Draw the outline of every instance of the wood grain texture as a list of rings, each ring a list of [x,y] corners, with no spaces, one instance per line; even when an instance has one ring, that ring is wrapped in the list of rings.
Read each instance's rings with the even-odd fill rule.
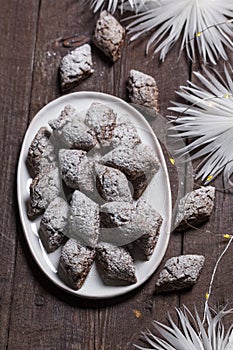
[[[205,231],[188,233],[183,236],[172,234],[168,249],[159,269],[142,287],[126,296],[110,300],[90,301],[73,297],[57,289],[42,273],[36,265],[26,245],[17,214],[15,193],[13,186],[19,149],[28,123],[43,106],[61,94],[59,86],[58,69],[60,60],[70,50],[62,46],[62,40],[75,34],[91,36],[98,15],[94,16],[88,9],[81,6],[78,0],[54,1],[13,1],[5,2],[0,0],[0,4],[8,16],[1,14],[2,18],[0,25],[3,34],[0,38],[0,42],[4,48],[1,52],[1,70],[0,81],[2,113],[1,118],[0,141],[3,164],[1,187],[2,199],[1,203],[2,215],[0,245],[1,254],[0,258],[1,266],[7,266],[0,271],[1,308],[0,329],[1,339],[0,348],[11,350],[31,349],[108,350],[132,350],[134,343],[140,344],[140,332],[151,326],[153,319],[165,322],[167,310],[175,317],[175,308],[183,303],[192,306],[195,301],[199,312],[202,308],[204,297],[215,259],[225,243],[218,237],[204,235],[203,240],[198,236]],[[189,78],[190,66],[184,55],[178,62],[179,45],[176,45],[168,55],[164,63],[159,62],[158,56],[145,55],[145,40],[125,45],[121,60],[111,65],[96,47],[92,47],[95,73],[72,91],[99,91],[111,94],[127,100],[126,82],[130,69],[137,69],[155,77],[159,88],[159,102],[161,115],[166,115],[170,100],[178,100],[174,91]],[[198,283],[191,291],[180,294],[154,295],[154,285],[163,264],[169,257],[192,252],[206,254],[207,263]],[[215,211],[211,220],[203,229],[207,228],[215,232],[229,230],[232,225],[232,198],[218,193]],[[222,266],[224,273],[223,280],[218,274],[213,296],[213,307],[218,303],[232,302],[231,287],[227,275],[232,273],[232,267],[228,268],[232,252],[228,251]],[[172,192],[175,199],[177,192],[177,176],[165,150],[171,181]],[[147,119],[154,129],[158,131],[157,120]],[[6,40],[16,54],[11,56]],[[4,152],[7,147],[8,153]]]
[[[200,313],[202,313],[212,274],[217,260],[225,248],[228,242],[223,236],[225,234],[232,234],[233,220],[232,214],[233,200],[233,195],[224,191],[222,176],[221,174],[210,184],[216,187],[216,193],[215,206],[213,212],[209,221],[196,230],[190,230],[184,234],[183,250],[184,254],[194,253],[204,255],[206,259],[204,268],[199,280],[192,290],[182,295],[180,304],[184,304],[193,309],[194,303]],[[218,267],[213,284],[212,293],[209,300],[209,304],[214,310],[218,311],[224,307],[232,308],[233,304],[232,288],[233,284],[233,267],[231,263],[233,251],[233,245],[232,243],[227,252],[221,261]],[[224,79],[224,68],[225,62],[220,61],[217,66],[217,70]],[[233,322],[233,314],[226,318],[224,323],[228,328]],[[196,62],[193,65],[193,71],[199,70],[203,73],[201,65]],[[200,86],[200,81],[192,74],[192,81]],[[196,160],[193,164],[194,170],[198,165],[200,160]],[[228,52],[230,63],[233,59],[233,54]],[[198,181],[195,187],[200,186],[200,181]],[[206,68],[211,70],[211,64]],[[216,69],[215,65],[213,68]]]
[[[0,57],[0,101],[1,105],[0,126],[1,177],[0,186],[1,199],[0,208],[1,212],[0,235],[0,264],[1,268],[0,273],[0,348],[5,349],[7,345],[7,341],[11,316],[13,311],[11,306],[12,296],[14,293],[14,282],[16,255],[16,251],[18,239],[17,234],[17,226],[19,227],[19,219],[17,213],[16,188],[16,170],[19,153],[23,136],[26,129],[29,111],[29,104],[31,92],[32,73],[34,52],[37,24],[37,17],[39,1],[34,0],[32,4],[30,1],[0,1],[0,29],[1,33],[0,38],[0,44],[1,48]]]

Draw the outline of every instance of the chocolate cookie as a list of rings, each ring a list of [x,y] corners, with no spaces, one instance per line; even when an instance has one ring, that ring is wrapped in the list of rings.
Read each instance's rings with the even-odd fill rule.
[[[112,168],[96,163],[95,166],[96,182],[96,186],[99,193],[102,198],[107,202],[114,201],[120,202],[121,201],[132,202],[132,196],[127,178],[123,173],[116,169]]]
[[[62,91],[66,91],[78,85],[80,81],[81,81],[87,78],[94,72],[93,67],[91,51],[91,48],[89,44],[85,44],[70,52],[70,53],[63,57],[60,64],[60,68],[61,88]]]
[[[79,189],[80,183],[81,180],[82,182],[82,175],[80,175],[80,172],[82,172],[82,168],[80,165],[83,159],[87,159],[86,157],[86,153],[85,151],[77,150],[73,150],[61,149],[59,152],[59,164],[61,176],[67,187],[69,187],[75,189]]]
[[[156,174],[159,169],[160,165],[157,157],[147,145],[141,144],[137,144],[134,148],[130,148],[125,146],[120,146],[110,152],[106,154],[102,157],[101,162],[106,165],[111,166],[123,172],[132,183],[134,190],[134,199],[138,199],[142,194],[154,175]]]
[[[128,252],[128,251],[121,247],[114,246],[110,244],[104,243],[99,243],[96,248],[96,254],[98,263],[101,270],[101,274],[105,282],[109,283],[109,280],[118,281],[123,281],[131,284],[138,282],[135,273],[135,269],[132,257]]]
[[[85,123],[89,126],[90,129],[94,131],[99,142],[103,147],[109,146],[113,133],[114,127],[115,129],[116,118],[116,114],[113,110],[113,109],[103,104],[97,103],[92,103],[90,107],[87,112],[85,119]]]
[[[32,175],[34,177],[43,171],[50,168],[50,169],[55,167],[55,162],[56,158],[55,154],[54,147],[51,141],[51,134],[49,130],[45,127],[41,127],[37,133],[32,141],[28,151],[27,164]]]
[[[41,220],[39,231],[39,235],[43,244],[45,248],[48,253],[52,252],[59,248],[66,238],[65,235],[65,231],[67,223],[68,211],[69,209],[67,201],[60,197],[56,197],[48,206]]]
[[[132,103],[146,107],[151,108],[158,112],[158,90],[157,85],[155,80],[152,76],[148,75],[136,70],[130,70],[127,86],[129,93],[129,98]]]
[[[112,62],[117,61],[121,56],[121,51],[124,44],[125,33],[125,29],[121,25],[115,18],[106,11],[102,11],[96,25],[93,37],[93,42],[106,56],[110,58]]]
[[[68,123],[72,122],[78,116],[77,113],[76,109],[70,105],[66,105],[57,118],[53,119],[48,122],[51,128],[55,131],[60,130]]]
[[[99,237],[99,228],[100,224],[99,215],[99,206],[84,194],[77,190],[73,193],[70,206],[69,225],[69,235],[73,238],[78,239],[82,243],[88,246],[93,247],[96,245]]]
[[[156,291],[157,293],[174,291],[184,289],[193,286],[196,282],[199,276],[204,264],[205,258],[201,255],[182,255],[180,256],[171,258],[166,261],[164,268],[161,272],[158,279],[156,283]]]
[[[180,201],[175,222],[176,231],[182,231],[199,225],[204,222],[208,220],[212,212],[214,206],[215,192],[215,188],[211,186],[205,186],[207,187],[202,187],[195,190],[186,194]]]
[[[69,239],[63,247],[61,253],[58,269],[58,275],[63,282],[67,285],[73,289],[77,290],[81,288],[91,268],[94,261],[95,255],[95,250],[82,245],[74,239]]]
[[[111,147],[114,148],[118,147],[119,145],[129,147],[133,147],[139,143],[141,143],[141,140],[138,134],[136,127],[130,122],[122,122],[117,124],[116,124],[115,128],[114,128],[110,144]]]
[[[30,186],[30,200],[28,210],[28,217],[31,219],[38,215],[42,213],[55,198],[60,195],[61,190],[61,186],[59,170],[57,167],[48,171],[41,173],[34,178]]]
[[[126,245],[134,241],[140,237],[145,233],[145,229],[146,223],[144,222],[145,218],[142,214],[138,212],[136,208],[132,203],[124,202],[108,202],[101,206],[100,211],[101,229],[101,233],[100,237],[101,241],[104,241],[115,245],[120,246]]]
[[[84,123],[83,120],[84,118],[77,113],[76,109],[69,105],[66,105],[65,107],[57,118],[49,121],[49,124],[54,131],[54,134],[57,140],[60,144],[60,148],[65,148],[78,149],[86,151],[89,151],[96,146],[97,142],[94,132],[89,129]]]
[[[144,225],[145,232],[140,238],[135,241],[135,242],[148,260],[149,260],[154,251],[155,248],[157,243],[163,219],[159,213],[149,204],[143,199],[140,199],[137,204],[137,210],[140,214],[144,216],[144,220],[145,226]]]

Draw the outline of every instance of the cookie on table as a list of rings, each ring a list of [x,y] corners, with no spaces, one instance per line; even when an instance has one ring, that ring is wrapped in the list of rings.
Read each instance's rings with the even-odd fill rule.
[[[93,67],[91,51],[91,48],[89,44],[85,44],[72,51],[62,58],[60,65],[60,69],[61,89],[62,91],[66,91],[76,86],[83,80],[87,78],[94,72]]]
[[[162,216],[158,213],[156,209],[155,209],[143,199],[141,198],[138,202],[136,208],[139,213],[145,217],[144,224],[145,222],[145,230],[143,235],[135,241],[135,242],[140,249],[143,253],[147,260],[149,260],[153,253],[155,249],[158,239],[160,231],[160,230],[163,220]]]
[[[202,187],[192,191],[186,194],[180,201],[178,208],[177,215],[175,221],[175,231],[182,231],[199,225],[208,220],[212,212],[214,207],[215,193],[215,188],[211,186],[205,186],[207,187]]]
[[[82,179],[82,175],[80,175],[80,171],[82,171],[81,163],[83,159],[86,159],[86,152],[81,150],[60,149],[59,154],[59,164],[61,176],[67,187],[75,189],[78,189],[80,184],[80,179]]]
[[[107,284],[110,281],[123,281],[129,284],[136,283],[137,281],[135,272],[135,268],[132,257],[127,250],[122,247],[118,247],[107,243],[99,243],[96,248],[96,254],[98,265],[100,268],[100,272],[103,279]]]
[[[44,212],[44,211],[48,206],[56,197],[60,195],[61,189],[60,173],[58,168],[55,168],[38,174],[33,180],[30,186],[30,200],[28,208],[28,217],[31,219]]]
[[[106,11],[102,11],[96,25],[93,37],[93,43],[113,62],[117,61],[121,56],[121,52],[124,44],[125,34],[125,30],[117,20],[111,15]]]
[[[104,155],[101,160],[101,163],[118,169],[123,172],[132,183],[134,190],[133,198],[138,199],[142,194],[154,175],[156,174],[160,167],[158,159],[154,153],[147,145],[141,143],[132,148],[124,146],[119,146],[115,149]]]
[[[62,248],[58,268],[58,275],[63,282],[67,285],[73,289],[77,290],[81,288],[93,264],[95,256],[95,250],[82,245],[77,240],[70,238]]]
[[[141,105],[145,107],[153,109],[157,112],[158,112],[158,90],[157,85],[155,80],[152,76],[148,75],[136,70],[130,70],[127,86],[129,92],[129,96],[130,102],[135,103],[133,104]]]
[[[119,202],[121,201],[132,202],[132,195],[130,190],[129,183],[126,177],[123,173],[116,169],[102,165],[98,163],[95,163],[96,185],[97,190],[100,195],[106,202],[115,201]]]
[[[128,122],[125,122],[117,123],[113,131],[112,138],[111,137],[110,147],[115,148],[121,145],[122,146],[133,147],[138,144],[142,142],[139,136],[136,128],[132,123],[127,121]]]
[[[92,103],[88,110],[85,118],[85,122],[91,130],[93,130],[101,146],[105,147],[110,145],[110,142],[112,137],[116,122],[116,114],[113,110],[113,109],[103,104],[94,102],[95,103]]]
[[[41,221],[39,231],[39,235],[44,246],[47,252],[50,253],[54,251],[62,245],[66,238],[65,233],[67,223],[68,213],[69,207],[67,201],[60,197],[56,197],[48,206],[43,215]]]
[[[54,147],[51,141],[51,134],[49,130],[45,127],[41,127],[37,133],[32,141],[28,151],[27,160],[27,164],[32,175],[34,177],[44,170],[50,168],[54,168],[55,164],[56,157]]]
[[[86,245],[91,247],[95,247],[97,243],[99,236],[99,228],[100,224],[99,211],[99,206],[93,201],[80,191],[75,190],[72,196],[70,207],[70,212],[68,221],[69,223],[69,236],[73,238],[77,239],[82,243]]]
[[[205,258],[201,255],[183,255],[171,258],[167,260],[163,269],[160,273],[159,277],[156,283],[156,293],[168,292],[173,291],[184,289],[191,287],[196,283],[204,264]]]

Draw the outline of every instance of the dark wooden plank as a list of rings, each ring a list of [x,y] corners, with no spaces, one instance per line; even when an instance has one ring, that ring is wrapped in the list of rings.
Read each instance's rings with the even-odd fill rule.
[[[165,322],[166,311],[179,305],[179,296],[175,294],[164,296],[153,296],[154,285],[158,272],[141,288],[129,296],[111,301],[102,301],[90,302],[73,298],[57,289],[43,276],[33,262],[22,237],[18,248],[15,274],[14,293],[9,342],[9,349],[80,349],[84,350],[101,349],[105,350],[132,349],[132,344],[139,341],[140,332],[151,325],[153,318]],[[35,113],[49,101],[60,95],[58,84],[57,72],[60,60],[67,50],[61,46],[60,39],[77,33],[91,35],[94,24],[93,15],[86,9],[82,9],[76,1],[69,1],[52,3],[44,0],[41,4],[37,35],[30,119]],[[170,99],[174,99],[174,90],[184,81],[188,78],[189,72],[188,64],[183,58],[177,63],[178,48],[171,53],[164,64],[159,64],[158,57],[144,56],[144,43],[136,43],[124,48],[123,58],[114,65],[108,63],[97,49],[93,49],[93,54],[95,74],[87,80],[82,82],[74,91],[88,90],[105,92],[123,98],[127,97],[125,84],[129,70],[133,68],[138,69],[155,76],[159,87],[161,112],[165,114]],[[180,236],[173,236],[165,258],[180,254],[182,245]],[[26,296],[27,300],[26,304],[22,302]],[[168,72],[172,74],[168,80]],[[153,127],[155,122],[150,121]],[[174,193],[176,191],[174,182]]]
[[[0,32],[1,30],[0,41],[1,50],[0,57],[0,85],[1,105],[0,126],[1,174],[0,188],[1,196],[0,211],[1,209],[0,238],[0,264],[1,268],[0,273],[0,348],[5,349],[7,345],[8,331],[11,313],[12,312],[11,303],[14,290],[13,280],[15,271],[15,258],[17,242],[17,226],[19,226],[19,221],[17,213],[16,190],[16,171],[18,156],[28,119],[32,77],[33,61],[37,22],[37,17],[39,1],[21,1],[11,0],[9,1],[0,1]]]
[[[210,281],[213,270],[218,258],[226,246],[228,241],[222,237],[227,233],[231,234],[232,220],[232,195],[227,195],[217,191],[216,196],[216,202],[214,211],[209,222],[204,225],[198,230],[192,230],[184,234],[184,254],[201,254],[205,256],[205,265],[199,280],[192,290],[182,295],[181,303],[186,305],[193,309],[194,302],[200,314],[203,312],[206,294],[208,291]],[[233,271],[231,262],[232,260],[232,244],[226,254],[220,263],[215,277],[211,297],[210,295],[209,304],[214,310],[218,311],[225,306],[232,307],[233,305],[232,293]],[[231,315],[226,320],[226,325],[230,326],[233,321],[233,316]],[[214,183],[216,187],[221,186],[221,180]]]
[[[222,175],[219,175],[215,181],[210,184],[216,187],[216,191],[215,208],[208,223],[204,224],[197,230],[191,230],[184,234],[183,254],[203,254],[205,257],[205,266],[198,282],[191,291],[183,294],[181,298],[181,304],[185,304],[193,310],[193,304],[195,304],[199,313],[203,314],[204,305],[210,282],[213,271],[218,258],[226,247],[228,240],[224,239],[223,235],[227,234],[231,235],[233,221],[232,214],[233,198],[232,194],[222,192],[223,188]],[[232,288],[233,282],[233,270],[232,261],[233,243],[220,263],[216,273],[213,285],[212,293],[209,300],[209,304],[214,310],[218,311],[226,306],[229,308],[233,306]],[[220,60],[215,68],[224,78],[224,62]],[[233,322],[233,316],[232,314],[226,318],[224,323],[228,328]],[[200,65],[195,64],[192,70],[196,71],[201,69]],[[200,85],[200,83],[193,75],[192,80]],[[232,53],[229,53],[230,62],[233,58]],[[199,163],[199,159],[194,164],[194,168]]]

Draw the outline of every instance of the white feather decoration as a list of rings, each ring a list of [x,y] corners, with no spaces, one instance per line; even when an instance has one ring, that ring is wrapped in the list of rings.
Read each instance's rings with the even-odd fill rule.
[[[195,316],[192,315],[188,308],[184,306],[184,310],[176,309],[180,325],[180,330],[176,325],[170,316],[168,318],[170,326],[154,321],[154,326],[158,332],[162,335],[163,339],[153,334],[152,332],[144,333],[144,337],[150,346],[150,348],[135,345],[136,348],[142,350],[233,350],[233,345],[232,341],[233,335],[233,324],[228,330],[225,335],[225,331],[222,320],[225,316],[233,312],[233,309],[227,310],[224,309],[218,313],[212,316],[208,307],[206,311],[206,330],[196,310],[195,311]]]
[[[202,85],[201,87],[189,81],[187,86],[181,86],[177,94],[186,100],[188,103],[180,103],[172,102],[175,106],[168,109],[178,113],[177,117],[170,117],[176,124],[170,129],[179,132],[180,136],[191,139],[190,143],[176,152],[180,155],[183,156],[190,152],[193,152],[191,159],[195,159],[199,157],[205,157],[198,167],[197,178],[201,178],[205,185],[215,178],[220,172],[224,171],[224,183],[227,188],[233,188],[233,183],[230,179],[233,172],[233,84],[232,77],[233,71],[231,66],[228,71],[225,66],[222,76],[216,72],[211,73],[203,66],[204,75],[199,72],[193,72]]]
[[[164,61],[166,55],[173,45],[177,42],[180,37],[182,38],[181,47],[181,51],[185,48],[190,59],[195,59],[195,42],[199,52],[204,62],[210,61],[216,65],[216,60],[220,57],[226,60],[228,59],[227,55],[225,51],[225,46],[233,50],[233,43],[231,39],[233,35],[232,19],[233,17],[233,1],[211,0],[147,0],[143,3],[148,7],[147,11],[131,17],[134,20],[127,27],[129,33],[133,33],[131,40],[135,40],[140,36],[152,30],[154,31],[148,42],[146,49],[147,53],[150,46],[155,46],[155,53],[161,52],[160,58]]]

